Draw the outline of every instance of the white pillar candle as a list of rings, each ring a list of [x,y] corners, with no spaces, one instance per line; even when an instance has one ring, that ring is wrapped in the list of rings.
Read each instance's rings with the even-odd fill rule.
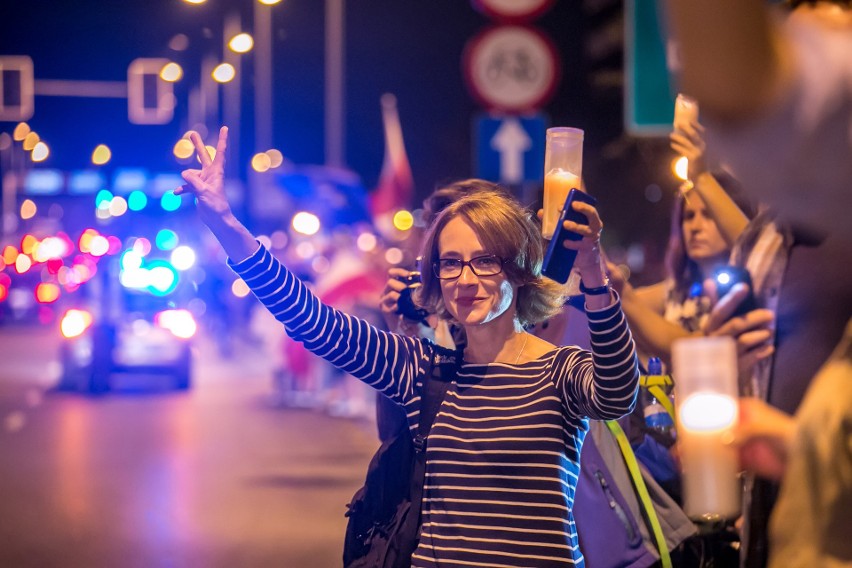
[[[741,491],[737,450],[723,442],[737,423],[738,405],[736,345],[729,337],[684,339],[674,342],[672,351],[679,447],[683,476],[684,510],[690,518],[700,521],[714,521],[734,518],[739,515]]]

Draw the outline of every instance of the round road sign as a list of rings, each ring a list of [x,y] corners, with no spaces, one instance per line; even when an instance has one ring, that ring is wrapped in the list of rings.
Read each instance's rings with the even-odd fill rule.
[[[552,7],[556,0],[471,0],[474,7],[488,16],[497,20],[508,22],[528,22],[540,16]]]
[[[556,88],[560,73],[558,53],[549,38],[534,28],[517,24],[491,27],[468,41],[463,58],[465,77],[474,96],[488,109],[513,113],[537,110],[549,100]]]

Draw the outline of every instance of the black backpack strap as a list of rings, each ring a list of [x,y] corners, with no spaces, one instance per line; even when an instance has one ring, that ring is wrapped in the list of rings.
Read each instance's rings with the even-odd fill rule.
[[[430,362],[430,367],[425,376],[422,388],[419,420],[417,432],[413,439],[415,451],[410,490],[410,510],[405,521],[406,534],[419,535],[423,489],[425,479],[427,438],[447,390],[457,371],[460,361],[461,353],[448,351],[435,346]],[[448,360],[452,362],[441,363],[440,359]]]

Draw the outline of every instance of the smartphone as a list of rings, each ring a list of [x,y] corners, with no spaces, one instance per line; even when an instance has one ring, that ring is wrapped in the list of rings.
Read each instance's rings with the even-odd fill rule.
[[[588,225],[588,220],[586,216],[574,210],[572,205],[576,201],[580,201],[596,207],[597,200],[588,194],[578,189],[570,189],[557,224],[556,231],[547,248],[544,260],[543,275],[562,284],[567,283],[570,274],[578,251],[566,248],[562,243],[566,240],[578,241],[582,239],[582,235],[564,228],[564,221],[568,220],[579,224]]]
[[[694,99],[681,93],[677,95],[674,110],[673,129],[678,132],[684,132],[684,125],[688,124],[694,121],[698,121],[698,112],[699,114],[698,104]]]
[[[726,266],[716,270],[713,274],[717,292],[717,298],[720,299],[728,293],[735,284],[740,283],[744,283],[748,286],[749,290],[748,296],[742,301],[730,317],[736,317],[741,316],[750,311],[758,308],[757,302],[753,292],[753,284],[749,273],[747,269],[741,267],[731,266]]]

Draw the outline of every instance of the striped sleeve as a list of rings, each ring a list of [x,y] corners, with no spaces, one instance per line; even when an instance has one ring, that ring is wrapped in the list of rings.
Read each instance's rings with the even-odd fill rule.
[[[415,379],[426,365],[428,358],[423,342],[416,339],[382,331],[363,320],[349,315],[324,304],[262,245],[251,257],[236,263],[228,259],[228,264],[246,283],[254,294],[277,320],[284,324],[287,333],[317,355],[400,403],[407,403],[414,395]]]
[[[634,342],[621,306],[620,299],[616,298],[612,305],[600,310],[587,310],[591,341],[591,351],[575,350],[565,353],[566,359],[555,361],[556,372],[555,380],[563,395],[566,406],[574,414],[602,420],[616,419],[630,412],[634,407],[638,389],[639,371]]]

